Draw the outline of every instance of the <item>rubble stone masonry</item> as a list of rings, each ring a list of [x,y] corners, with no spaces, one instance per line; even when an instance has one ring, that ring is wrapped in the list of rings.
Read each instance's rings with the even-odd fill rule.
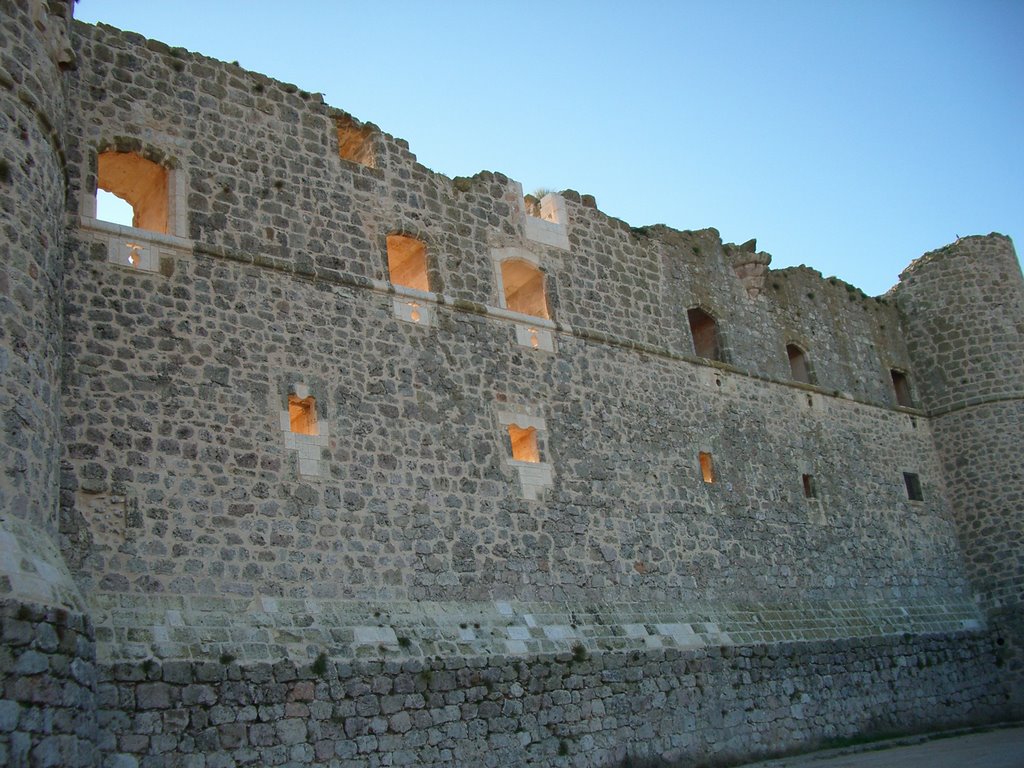
[[[293,86],[114,28],[74,23],[59,2],[1,0],[0,207],[6,243],[0,281],[0,449],[0,764],[212,768],[247,765],[620,765],[629,755],[718,764],[855,737],[1002,719],[1021,714],[1021,426],[1024,284],[1011,242],[1000,235],[967,238],[916,261],[889,295],[875,298],[806,267],[775,270],[755,243],[724,244],[715,230],[632,227],[601,212],[592,197],[569,190],[536,201],[500,172],[450,179],[419,164],[407,144]],[[136,207],[136,227],[97,220],[97,187],[117,189]]]

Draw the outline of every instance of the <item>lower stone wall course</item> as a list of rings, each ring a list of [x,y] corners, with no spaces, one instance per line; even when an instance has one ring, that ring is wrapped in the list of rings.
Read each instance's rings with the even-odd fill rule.
[[[92,625],[88,618],[64,608],[43,606],[14,599],[2,599],[0,606],[0,766],[43,768],[90,768],[97,764],[99,749],[97,743],[95,643]]]
[[[648,651],[337,662],[320,657],[312,663],[165,662],[117,663],[100,667],[99,698],[104,766],[148,768],[264,766],[543,766],[618,766],[629,756],[650,756],[702,766],[807,748],[836,739],[997,720],[1005,716],[1008,697],[998,678],[996,637],[986,632]]]

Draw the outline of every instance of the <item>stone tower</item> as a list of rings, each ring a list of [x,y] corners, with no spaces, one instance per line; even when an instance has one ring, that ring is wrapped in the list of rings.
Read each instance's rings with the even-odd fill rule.
[[[3,33],[0,39],[0,222],[4,247],[0,277],[0,460],[0,610],[5,640],[12,652],[0,658],[0,705],[15,728],[0,734],[0,763],[90,766],[94,761],[95,712],[93,703],[92,646],[83,604],[57,549],[58,524],[62,276],[67,178],[63,128],[66,109],[64,71],[75,64],[68,34],[72,3],[67,0],[2,0]],[[54,726],[43,733],[41,723],[52,716]]]
[[[1015,706],[1020,709],[1024,668],[1022,597],[1024,593],[1024,479],[1020,460],[1024,437],[1024,311],[1024,280],[1010,238],[994,234],[983,237],[968,237],[921,257],[905,270],[894,293],[905,320],[908,346],[916,376],[917,395],[932,419],[935,438],[943,465],[947,491],[956,516],[960,541],[975,594],[1001,637],[1003,660],[1011,673],[1011,690],[1016,690]]]

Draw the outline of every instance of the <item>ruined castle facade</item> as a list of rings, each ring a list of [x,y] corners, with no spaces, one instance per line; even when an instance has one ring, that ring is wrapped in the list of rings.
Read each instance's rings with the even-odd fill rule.
[[[1024,282],[1011,241],[1000,235],[965,238],[914,261],[891,292],[878,299],[805,268],[774,270],[753,244],[724,245],[716,232],[629,227],[572,190],[535,200],[501,173],[451,179],[420,166],[406,144],[288,84],[111,28],[72,22],[67,2],[0,0],[0,227],[0,765],[137,767],[269,765],[619,765],[628,754],[718,763],[856,736],[1018,717],[1022,709],[1021,595],[1024,584]],[[96,197],[109,191],[133,205],[133,227],[98,220]]]

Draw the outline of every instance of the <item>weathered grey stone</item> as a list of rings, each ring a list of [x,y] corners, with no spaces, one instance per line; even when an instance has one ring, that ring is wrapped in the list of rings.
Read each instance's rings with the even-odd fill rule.
[[[1009,241],[997,235],[963,239],[914,263],[891,295],[875,299],[806,268],[775,270],[752,241],[732,247],[713,230],[631,229],[572,190],[531,207],[547,220],[528,219],[519,185],[499,173],[452,180],[419,166],[406,144],[285,84],[107,27],[73,26],[54,14],[60,3],[5,4],[0,91],[0,180],[7,245],[0,281],[0,457],[1,627],[0,763],[130,768],[303,764],[475,765],[613,764],[628,749],[696,762],[856,735],[864,722],[881,731],[1018,713],[1024,660],[1020,647],[1022,278]],[[151,161],[169,202],[165,235],[95,223],[91,210],[104,150]],[[405,286],[390,262],[387,236],[406,232],[425,243],[425,291]],[[545,292],[520,305],[503,259],[517,262]],[[315,399],[317,428],[294,429],[289,396]],[[95,637],[76,584],[93,590]]]
[[[17,702],[8,700],[0,700],[0,732],[10,732],[15,730],[18,724],[19,716],[21,708]]]
[[[277,734],[282,744],[293,744],[298,743],[306,738],[306,726],[303,720],[296,718],[288,718],[280,721],[276,724]]]
[[[12,670],[13,674],[26,676],[38,674],[47,671],[49,667],[49,657],[42,653],[37,652],[33,650],[28,650],[21,654],[17,659]]]
[[[137,686],[136,691],[136,706],[140,709],[163,709],[170,707],[170,688],[167,684],[161,683],[142,683]]]

